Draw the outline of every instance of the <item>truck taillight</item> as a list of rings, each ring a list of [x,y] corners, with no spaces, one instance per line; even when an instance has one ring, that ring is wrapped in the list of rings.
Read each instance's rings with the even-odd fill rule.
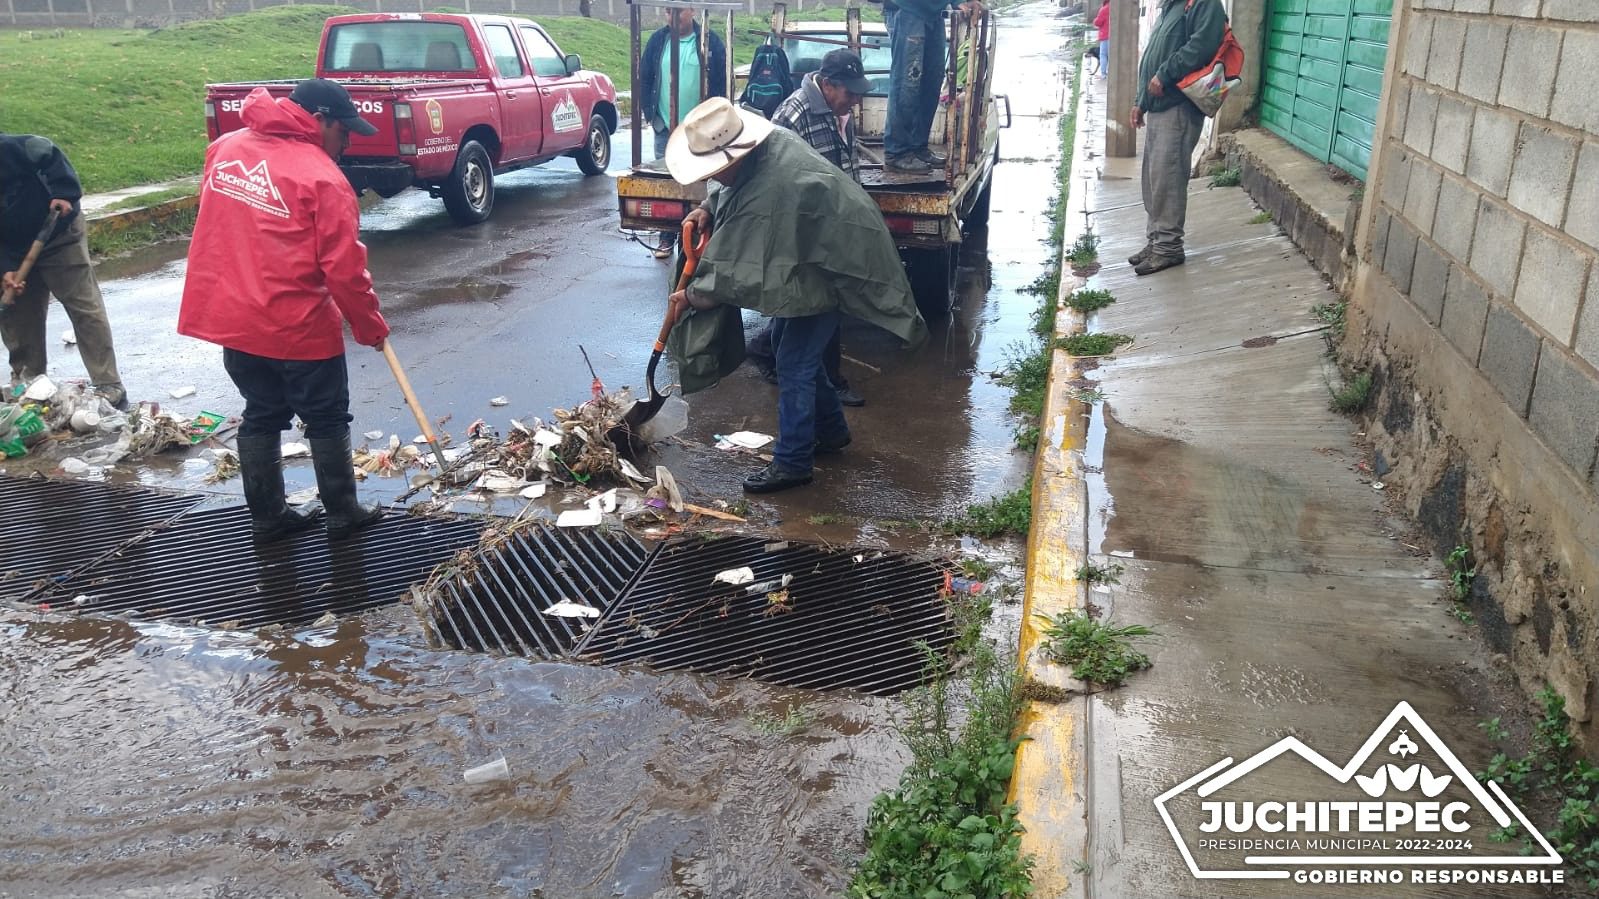
[[[216,110],[214,102],[210,101],[204,101],[204,112],[209,140],[214,141],[219,137],[218,125],[216,119]]]
[[[410,104],[403,102],[396,102],[394,106],[394,114],[399,155],[416,155],[417,151],[414,121]]]
[[[624,201],[624,209],[627,216],[633,218],[672,220],[682,219],[686,212],[686,203],[674,201],[629,199]]]
[[[884,218],[890,232],[897,235],[939,235],[941,222],[937,219],[919,218],[908,216],[889,215]]]

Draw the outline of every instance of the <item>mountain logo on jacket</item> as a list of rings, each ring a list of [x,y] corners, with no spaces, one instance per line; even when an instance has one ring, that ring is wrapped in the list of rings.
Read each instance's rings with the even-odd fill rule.
[[[284,218],[290,218],[290,211],[272,181],[266,160],[261,160],[252,167],[239,160],[226,160],[218,163],[212,170],[210,185],[213,191],[233,199],[244,202],[259,210]]]

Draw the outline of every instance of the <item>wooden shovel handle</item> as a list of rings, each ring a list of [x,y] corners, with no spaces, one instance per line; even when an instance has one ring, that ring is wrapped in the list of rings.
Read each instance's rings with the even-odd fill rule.
[[[16,271],[18,280],[25,280],[54,231],[60,214],[58,210],[51,209],[26,255]],[[16,291],[5,289],[0,292],[0,307],[13,305]]]
[[[681,243],[685,258],[684,266],[673,295],[686,289],[709,239],[709,235],[699,236],[691,221],[685,220],[682,225]],[[669,334],[682,312],[683,303],[673,301],[669,298],[668,309],[656,342],[653,348],[653,352],[659,353],[664,351]]]
[[[420,427],[422,435],[432,449],[436,463],[442,472],[445,466],[444,454],[434,433],[431,424],[421,406],[395,353],[389,340],[385,339],[382,350],[385,358],[401,390],[405,400]]]

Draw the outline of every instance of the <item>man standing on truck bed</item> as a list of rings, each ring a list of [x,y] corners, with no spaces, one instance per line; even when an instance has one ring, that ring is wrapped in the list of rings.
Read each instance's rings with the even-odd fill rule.
[[[822,156],[859,184],[857,129],[851,112],[860,98],[871,92],[872,84],[865,76],[863,63],[857,54],[847,49],[838,49],[825,54],[818,71],[804,76],[798,89],[781,103],[772,116],[772,122],[797,134]],[[835,332],[823,355],[826,372],[843,405],[853,407],[865,406],[865,400],[852,389],[841,370],[842,352],[839,334]],[[775,384],[776,358],[772,342],[775,320],[770,321],[751,341],[746,353]]]
[[[759,311],[777,319],[774,337],[779,385],[778,436],[771,465],[743,480],[746,492],[773,492],[811,483],[814,454],[842,451],[852,440],[842,407],[820,360],[844,313],[879,326],[913,344],[925,339],[926,329],[879,207],[862,188],[795,135],[718,97],[695,107],[669,144],[666,159],[671,175],[683,185],[716,179],[705,204],[686,219],[710,238],[692,282],[671,301],[704,310],[722,304]]]
[[[884,0],[884,21],[890,36],[891,54],[889,104],[884,140],[885,168],[892,171],[923,174],[946,162],[946,158],[929,149],[930,132],[943,86],[948,52],[942,15],[945,9],[956,6],[967,15],[982,12],[981,0],[969,0],[958,4],[953,0]]]
[[[64,153],[51,140],[35,135],[0,134],[0,274],[5,287],[15,291],[14,305],[0,313],[0,334],[9,353],[12,380],[22,382],[46,373],[46,327],[49,298],[52,294],[60,301],[74,329],[80,354],[95,391],[119,411],[127,408],[127,398],[117,366],[111,332],[102,296],[92,270],[80,202],[83,191],[75,172]],[[17,271],[52,209],[61,216],[26,280],[17,278]]]
[[[1192,165],[1192,157],[1204,124],[1204,114],[1178,87],[1179,80],[1211,63],[1221,45],[1228,22],[1220,0],[1165,0],[1139,65],[1140,87],[1130,121],[1135,129],[1147,126],[1142,163],[1142,194],[1147,217],[1147,238],[1145,247],[1128,259],[1139,277],[1185,263],[1183,244],[1188,186]]]
[[[255,88],[242,104],[245,129],[222,136],[208,148],[177,331],[223,346],[223,365],[246,401],[237,442],[243,487],[256,538],[267,542],[310,527],[315,520],[286,506],[280,460],[280,437],[296,415],[304,422],[329,537],[339,540],[383,517],[380,507],[358,504],[351,454],[348,381],[341,317],[349,322],[357,343],[382,350],[388,331],[368,274],[366,248],[358,241],[359,209],[355,194],[335,162],[348,145],[350,132],[371,135],[376,129],[360,117],[344,86],[313,78],[299,83],[288,99],[274,99],[265,88]]]
[[[654,133],[654,159],[664,157],[670,134],[682,118],[706,97],[727,97],[725,44],[713,30],[705,33],[709,59],[707,89],[702,97],[701,72],[706,69],[701,52],[701,30],[693,8],[670,8],[668,12],[668,24],[651,35],[642,53],[639,70],[640,103]],[[678,71],[676,80],[678,97],[677,120],[672,119],[671,64],[672,55],[669,40],[678,40]],[[663,231],[654,256],[663,260],[671,255],[676,235],[675,231]]]

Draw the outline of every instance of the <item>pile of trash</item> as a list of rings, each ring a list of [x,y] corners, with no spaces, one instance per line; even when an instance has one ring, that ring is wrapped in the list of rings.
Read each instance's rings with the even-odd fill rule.
[[[192,419],[161,411],[157,404],[144,403],[125,413],[117,410],[87,384],[80,381],[58,384],[42,374],[11,388],[8,402],[0,402],[0,454],[10,459],[23,456],[46,440],[118,436],[114,443],[93,448],[78,457],[64,459],[61,466],[70,473],[80,473],[94,466],[112,464],[125,458],[150,455],[178,447],[194,446],[215,434],[227,419],[218,413],[202,412]]]

